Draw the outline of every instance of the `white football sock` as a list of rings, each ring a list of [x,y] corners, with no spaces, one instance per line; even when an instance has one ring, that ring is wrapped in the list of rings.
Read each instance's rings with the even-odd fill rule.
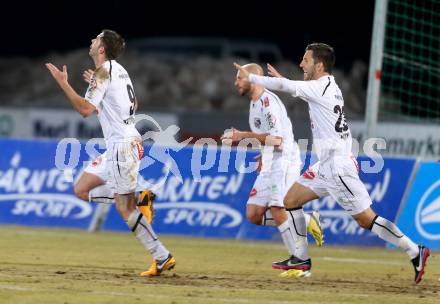
[[[382,239],[392,244],[401,248],[409,255],[411,259],[415,258],[419,254],[419,249],[417,245],[405,235],[399,229],[395,224],[388,220],[377,215],[375,219],[374,219],[370,230],[376,234]]]
[[[263,216],[262,225],[265,226],[277,227],[276,223],[275,222],[272,214],[270,208],[268,208],[264,214]]]
[[[263,216],[262,225],[265,226],[277,227],[277,226],[274,220],[270,209],[269,210],[268,208]],[[308,213],[304,213],[306,223],[306,227],[308,227],[311,219],[311,215]]]
[[[136,237],[142,244],[152,255],[155,260],[162,260],[168,257],[169,252],[158,239],[150,224],[146,220],[142,214],[136,208],[129,216],[126,222],[128,226],[134,233]]]
[[[292,232],[291,231],[289,224],[289,219],[288,219],[278,227],[279,230],[284,244],[286,247],[290,255],[295,255],[296,247],[295,240]]]
[[[289,227],[295,240],[296,246],[296,257],[301,258],[299,259],[305,260],[309,259],[308,251],[307,234],[307,229],[304,212],[302,208],[298,208],[296,209],[291,209],[287,210],[289,218]]]

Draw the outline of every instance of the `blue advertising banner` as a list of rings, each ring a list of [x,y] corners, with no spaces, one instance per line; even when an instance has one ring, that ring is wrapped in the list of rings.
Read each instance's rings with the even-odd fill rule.
[[[163,146],[156,144],[146,146],[145,155],[142,160],[139,181],[139,189],[152,189],[156,194],[154,229],[159,233],[190,235],[194,236],[270,240],[281,240],[277,228],[256,226],[246,221],[246,203],[256,177],[254,156],[258,153],[247,150],[224,147],[220,149],[213,145],[180,147],[176,146]],[[56,153],[58,142],[11,140],[1,139],[0,144],[0,223],[62,227],[88,228],[96,205],[77,199],[73,194],[73,181],[89,159],[90,149],[78,143],[61,145],[60,153]],[[415,160],[386,158],[383,169],[378,173],[372,174],[360,173],[360,177],[365,184],[374,202],[373,209],[382,216],[394,220],[415,163]],[[344,210],[330,197],[307,203],[306,212],[316,208],[320,211],[327,244],[378,245],[383,246],[383,242],[374,235],[358,226]],[[103,229],[129,231],[113,206],[104,225]],[[68,168],[67,163],[75,163],[73,169]],[[370,160],[365,157],[360,157],[359,162]],[[429,224],[425,230],[429,231],[433,229]],[[56,155],[63,155],[62,159],[57,159]]]
[[[357,159],[361,168],[359,175],[362,181],[365,185],[373,202],[372,209],[378,214],[390,220],[394,221],[415,164],[415,160],[408,159],[384,158],[384,165],[381,171],[377,173],[366,173],[362,169],[366,164],[372,163],[372,159],[360,155]],[[335,200],[329,196],[324,198],[310,202],[305,207],[305,211],[319,210],[322,218],[322,224],[325,234],[325,243],[330,244],[361,245],[384,246],[385,242],[380,239],[373,233],[360,227],[352,218]]]
[[[210,162],[210,169],[200,171],[200,178],[197,182],[192,176],[196,176],[193,166],[200,151],[207,154],[208,149],[199,147],[194,150],[186,148],[173,155],[182,176],[182,183],[175,175],[164,174],[163,164],[155,164],[141,171],[142,178],[157,186],[161,179],[161,187],[156,188],[157,200],[155,206],[156,214],[154,226],[158,233],[184,234],[193,236],[224,237],[242,239],[281,240],[277,229],[270,227],[261,227],[250,223],[246,220],[245,205],[256,176],[255,172],[244,174],[239,174],[237,168],[251,162],[256,153],[248,151],[243,159],[244,163],[236,163],[236,151],[232,150],[229,161],[222,159],[222,154],[227,155],[224,150],[209,150],[215,160]],[[371,196],[373,201],[373,209],[380,215],[394,221],[415,163],[415,160],[387,158],[384,161],[384,167],[379,173],[369,174],[361,172],[360,176]],[[339,244],[384,246],[384,242],[369,231],[362,229],[330,196],[322,199],[310,202],[305,208],[306,212],[311,212],[314,208],[320,211],[327,244]],[[105,229],[118,229],[125,230],[125,224],[121,222],[113,209],[105,225]],[[372,160],[366,157],[359,157],[359,163],[366,162],[371,164]]]
[[[156,193],[154,227],[157,233],[164,233],[211,237],[235,238],[246,221],[245,212],[247,200],[256,176],[255,169],[256,164],[254,158],[258,153],[224,147],[220,149],[204,146],[187,147],[177,151],[170,150],[164,147],[168,156],[162,159],[153,155],[165,154],[159,151],[161,147],[154,146],[145,148],[145,156],[142,160],[138,188],[151,189]],[[126,226],[119,218],[113,207],[103,228],[114,230],[127,230]]]
[[[91,219],[95,206],[76,198],[73,194],[73,180],[78,173],[78,169],[68,170],[59,170],[55,165],[57,143],[52,141],[32,141],[0,139],[0,224],[11,224],[83,228],[87,228]],[[81,158],[85,159],[85,152]]]
[[[440,249],[440,163],[428,162],[421,162],[418,169],[406,200],[402,206],[397,223],[400,229],[410,238],[416,243],[425,245],[433,249]]]

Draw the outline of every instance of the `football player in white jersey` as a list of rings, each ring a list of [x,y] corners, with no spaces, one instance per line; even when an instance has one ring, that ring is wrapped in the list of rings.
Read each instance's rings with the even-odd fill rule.
[[[308,103],[314,143],[319,162],[315,165],[290,188],[284,200],[285,208],[291,212],[297,230],[293,230],[297,245],[296,256],[278,263],[278,265],[296,269],[307,270],[311,268],[311,260],[308,254],[307,246],[305,218],[302,206],[311,200],[330,195],[353,217],[362,228],[370,230],[384,240],[404,250],[409,256],[414,267],[416,284],[420,282],[424,273],[425,264],[430,252],[427,247],[417,245],[399,230],[394,223],[376,214],[371,208],[372,201],[364,185],[359,178],[357,162],[352,153],[352,137],[344,113],[344,101],[340,90],[331,73],[335,60],[333,48],[323,43],[314,43],[307,46],[300,66],[304,73],[304,81],[294,81],[279,77],[268,77],[252,74],[237,64],[233,64],[250,82],[263,86],[268,89],[287,92],[295,97],[299,97]],[[273,67],[269,67],[269,74],[276,76],[281,76]]]
[[[295,256],[295,240],[289,224],[290,219],[284,207],[283,199],[289,188],[300,177],[301,163],[299,147],[294,140],[291,122],[284,105],[277,95],[259,85],[252,84],[242,77],[242,72],[238,71],[236,76],[235,85],[240,95],[250,97],[249,123],[251,132],[234,129],[225,132],[222,140],[233,142],[238,142],[244,139],[256,139],[261,145],[262,154],[260,158],[262,164],[260,172],[255,182],[246,207],[247,220],[252,223],[258,225],[276,226],[279,230],[283,241],[290,255]],[[306,214],[306,219],[308,230],[314,237],[318,246],[322,246],[323,240],[323,233],[320,226],[318,212],[311,214]],[[259,75],[263,75],[263,70],[259,65],[252,63],[242,67],[248,72]],[[280,266],[273,268],[285,269]]]
[[[74,186],[74,192],[77,197],[85,201],[99,203],[96,210],[90,226],[89,230],[94,231],[100,228],[110,209],[112,203],[114,203],[114,189],[111,188],[108,182],[109,177],[107,173],[108,171],[107,153],[106,151],[89,163],[87,167],[81,173]],[[154,215],[153,205],[155,197],[154,193],[149,190],[142,189],[142,187],[138,187],[136,194],[137,194],[137,207],[145,217],[150,224],[152,224]],[[89,85],[94,74],[94,71],[90,69],[83,72],[84,81]],[[136,98],[135,105],[135,113],[137,110],[138,102]]]
[[[134,117],[136,100],[132,84],[129,76],[125,69],[115,60],[123,52],[125,45],[123,38],[115,32],[110,30],[103,30],[96,38],[92,39],[89,54],[92,58],[96,68],[84,98],[78,95],[68,82],[67,68],[64,64],[62,71],[52,64],[47,62],[46,66],[73,106],[82,116],[86,117],[96,112],[102,128],[107,149],[106,157],[108,172],[108,180],[115,193],[115,200],[117,210],[130,229],[134,232],[135,236],[152,255],[154,260],[149,270],[143,272],[140,276],[150,276],[159,275],[162,271],[172,269],[176,262],[174,258],[158,239],[150,224],[136,207],[135,192],[140,161],[143,155],[142,139],[135,127]]]

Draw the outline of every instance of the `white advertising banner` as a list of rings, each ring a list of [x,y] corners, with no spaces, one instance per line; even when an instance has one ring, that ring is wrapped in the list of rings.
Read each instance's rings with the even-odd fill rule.
[[[67,109],[59,109],[27,108],[20,109],[16,108],[2,108],[0,111],[0,137],[27,138],[54,138],[58,139],[71,137],[81,139],[102,138],[102,130],[96,115],[92,115],[88,118],[84,118],[78,113],[73,110]],[[157,113],[148,113],[159,125],[162,129],[166,129],[169,125],[178,125],[178,116],[172,113]]]
[[[24,138],[28,137],[31,133],[31,126],[28,122],[28,118],[27,111],[22,109],[6,108],[1,107],[0,110],[0,137],[7,137]]]
[[[378,150],[379,153],[388,155],[409,156],[421,157],[431,159],[440,159],[440,126],[436,125],[429,125],[402,123],[380,122],[377,126],[377,137],[385,139],[386,145],[386,149],[382,150]],[[365,126],[364,122],[356,121],[351,121],[350,126],[352,136],[360,142],[360,148],[366,140],[365,135]]]
[[[32,134],[31,135],[32,138],[61,138],[72,137],[81,139],[94,138],[102,138],[102,133],[100,125],[96,115],[92,115],[88,118],[84,118],[78,113],[74,111],[65,109],[61,110],[49,109],[35,109],[30,111],[29,112],[29,122],[31,125]]]

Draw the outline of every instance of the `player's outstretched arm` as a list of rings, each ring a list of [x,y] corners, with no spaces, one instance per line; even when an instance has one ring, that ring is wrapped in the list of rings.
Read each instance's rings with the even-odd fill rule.
[[[238,142],[244,139],[255,139],[259,141],[263,145],[279,146],[282,142],[282,137],[271,135],[267,133],[260,134],[248,131],[240,131],[236,129],[232,128],[225,131],[221,138],[222,142]]]
[[[84,118],[92,114],[97,109],[82,97],[76,93],[76,92],[70,85],[68,81],[68,77],[67,68],[65,64],[63,67],[63,71],[59,70],[56,66],[51,63],[46,63],[46,66],[55,80],[64,92],[65,94],[76,111],[80,113]]]

